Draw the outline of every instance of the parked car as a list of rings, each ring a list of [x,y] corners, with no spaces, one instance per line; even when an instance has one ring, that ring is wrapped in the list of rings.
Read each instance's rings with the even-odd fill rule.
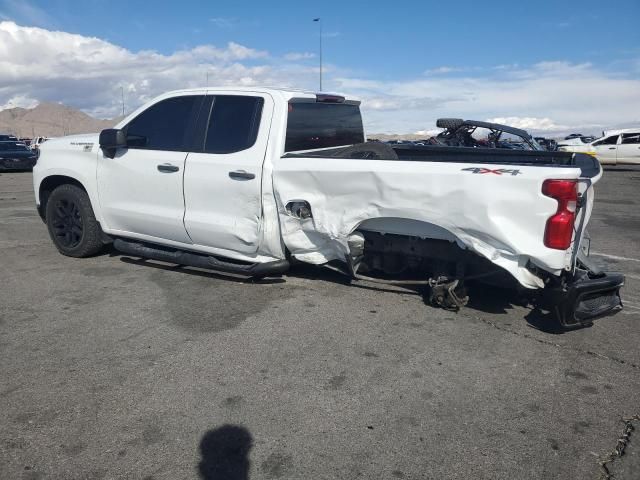
[[[359,102],[339,95],[263,88],[213,88],[176,91],[160,96],[129,115],[115,127],[97,134],[70,136],[46,142],[34,171],[35,201],[55,246],[64,256],[85,257],[99,253],[110,239],[116,249],[128,255],[257,277],[276,276],[288,270],[291,260],[330,267],[357,281],[424,285],[434,305],[457,310],[468,302],[465,283],[471,279],[511,282],[531,291],[542,292],[563,325],[570,327],[588,324],[593,317],[621,308],[619,292],[624,276],[603,272],[593,266],[581,246],[594,199],[593,186],[602,177],[601,167],[593,156],[534,150],[480,149],[443,146],[390,145],[365,141]]]
[[[441,118],[436,121],[437,127],[446,129],[434,138],[436,144],[459,147],[490,148],[517,150],[544,150],[530,134],[524,130],[504,125],[474,120],[466,120],[454,118]]]
[[[7,141],[14,141],[14,142],[18,141],[18,139],[15,135],[7,134],[0,134],[0,142]]]
[[[573,145],[564,144],[559,146],[559,150],[567,152],[580,152],[595,155],[602,164],[614,165],[619,164],[640,164],[640,128],[619,130],[612,134],[588,143]]]
[[[39,136],[35,138],[31,141],[31,145],[30,145],[32,149],[37,150],[39,149],[41,144],[45,142],[50,139],[48,137]]]
[[[37,155],[23,143],[12,141],[0,141],[0,169],[9,170],[31,170],[36,163],[37,159]]]

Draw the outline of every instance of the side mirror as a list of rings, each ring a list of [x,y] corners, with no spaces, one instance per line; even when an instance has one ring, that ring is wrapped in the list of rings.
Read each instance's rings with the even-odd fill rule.
[[[99,141],[100,147],[104,152],[105,155],[110,158],[114,158],[116,150],[127,146],[127,142],[125,132],[120,129],[105,129],[100,132]]]

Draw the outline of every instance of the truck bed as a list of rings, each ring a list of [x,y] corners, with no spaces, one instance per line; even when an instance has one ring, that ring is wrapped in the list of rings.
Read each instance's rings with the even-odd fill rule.
[[[276,161],[273,172],[275,194],[279,207],[283,240],[292,255],[306,262],[320,264],[336,259],[343,259],[348,252],[348,236],[356,230],[367,230],[426,238],[435,238],[449,240],[484,257],[509,272],[526,288],[543,288],[542,280],[532,274],[527,265],[532,264],[554,275],[572,267],[572,254],[579,246],[583,229],[578,232],[568,251],[548,249],[543,242],[546,222],[557,210],[557,201],[542,194],[542,183],[548,179],[581,179],[579,188],[584,200],[578,221],[585,227],[592,209],[592,184],[598,180],[601,171],[598,162],[593,157],[551,152],[535,152],[443,147],[394,147],[399,159],[343,158],[340,149],[329,149],[299,154],[288,154]],[[309,202],[312,218],[299,219],[287,214],[287,203],[302,200]]]
[[[414,145],[389,145],[395,152],[398,158],[388,160],[419,162],[468,163],[479,163],[495,165],[556,167],[563,168],[581,168],[583,178],[592,178],[598,175],[601,170],[598,160],[590,155],[565,152],[534,151],[480,148],[456,147],[428,145],[424,146]],[[340,155],[346,148],[332,148],[319,150],[302,154],[289,153],[284,157],[337,157],[347,159],[367,159],[355,157],[347,157]]]

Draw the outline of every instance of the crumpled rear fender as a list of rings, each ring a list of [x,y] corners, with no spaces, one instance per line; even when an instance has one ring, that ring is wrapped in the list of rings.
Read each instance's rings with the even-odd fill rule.
[[[421,234],[419,230],[445,232],[462,247],[470,249],[511,273],[526,288],[544,288],[544,282],[525,267],[530,262],[554,275],[571,268],[571,251],[552,250],[543,245],[545,222],[557,210],[557,202],[541,193],[542,182],[549,178],[579,178],[580,169],[533,166],[518,166],[519,175],[478,175],[468,170],[469,164],[296,157],[279,159],[274,170],[274,189],[279,212],[283,242],[294,257],[307,263],[320,264],[336,259],[344,260],[348,252],[348,236],[358,228],[372,229],[385,233],[402,233],[410,235],[412,227],[416,229],[416,236],[439,238]],[[289,215],[285,205],[294,200],[305,200],[311,207],[312,218],[302,219]],[[394,232],[394,228],[406,228],[406,232]],[[495,164],[486,166],[495,170]]]

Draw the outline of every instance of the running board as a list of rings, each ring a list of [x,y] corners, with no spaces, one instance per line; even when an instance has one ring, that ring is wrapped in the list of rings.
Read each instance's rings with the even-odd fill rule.
[[[289,269],[290,265],[286,259],[254,264],[241,264],[225,261],[213,256],[190,252],[163,246],[120,239],[116,239],[113,243],[115,249],[126,254],[142,258],[146,258],[175,264],[207,269],[228,273],[238,274],[256,278],[275,276],[280,276]]]

